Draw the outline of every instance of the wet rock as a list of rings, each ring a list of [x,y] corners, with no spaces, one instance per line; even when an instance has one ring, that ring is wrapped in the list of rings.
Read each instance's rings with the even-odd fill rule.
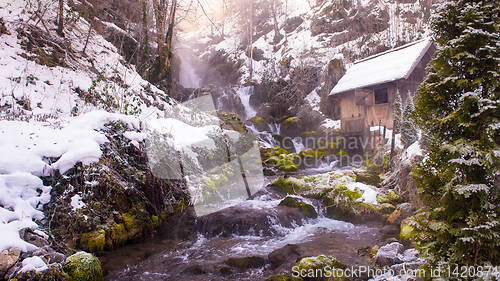
[[[303,221],[306,217],[299,209],[282,206],[277,206],[272,213],[269,209],[257,209],[240,206],[234,206],[223,210],[200,217],[197,222],[199,231],[208,238],[218,236],[229,237],[233,235],[248,235],[269,236],[277,234],[277,230],[271,226],[278,224],[285,227],[291,228],[295,225],[302,225]]]
[[[24,236],[24,240],[29,243],[34,245],[40,248],[46,246],[50,244],[45,238],[41,237],[38,235],[31,232],[26,231]]]
[[[63,254],[56,252],[52,252],[42,256],[42,259],[48,264],[56,263],[60,263],[64,261],[65,257]]]
[[[262,117],[258,116],[251,117],[253,118],[248,119],[248,123],[249,122],[254,125],[255,128],[259,131],[264,131],[269,130],[269,128],[266,122]]]
[[[401,203],[396,209],[389,217],[387,220],[390,224],[400,225],[402,221],[409,217],[413,215],[416,210],[416,209],[412,204],[408,203]]]
[[[300,254],[298,250],[298,246],[294,244],[287,244],[287,245],[281,248],[275,250],[268,254],[269,263],[270,263],[272,268],[276,268],[278,267],[287,261],[291,260],[295,261]]]
[[[286,198],[282,200],[279,204],[279,206],[285,206],[299,209],[300,211],[304,213],[306,217],[313,218],[317,218],[317,213],[312,205],[311,205],[301,202],[296,198],[291,197],[287,196]]]
[[[11,247],[1,252],[0,253],[0,280],[7,272],[19,259],[20,253],[21,255],[21,251],[19,248]]]
[[[386,266],[384,265],[390,266],[394,264],[399,262],[398,254],[402,254],[404,250],[404,246],[400,243],[396,242],[394,242],[380,248],[377,252],[376,256],[375,257],[375,263],[382,266]]]
[[[393,225],[386,225],[379,231],[383,234],[391,235],[400,233],[399,232],[399,228],[397,226]]]
[[[323,276],[327,274],[326,270],[336,272],[335,268],[336,269],[344,269],[347,267],[335,258],[331,256],[319,255],[321,256],[302,258],[292,269],[292,274],[296,272],[305,273],[306,276],[312,272],[314,276]],[[311,279],[313,278],[304,278],[304,280],[328,280],[328,278],[317,278]],[[340,279],[346,276],[339,276],[334,276]]]
[[[233,273],[233,271],[230,267],[224,266],[220,268],[219,271],[222,275],[228,275]]]
[[[281,124],[281,133],[286,136],[293,137],[299,136],[302,131],[302,120],[301,120],[297,117],[292,117],[285,119]]]
[[[425,264],[425,262],[420,261],[417,261],[413,262],[409,262],[398,264],[392,265],[391,268],[396,275],[402,275],[410,270],[415,270],[419,268],[421,266]]]
[[[365,256],[370,253],[371,249],[369,246],[365,246],[365,247],[360,248],[357,250],[358,254],[358,258],[360,256]]]
[[[201,265],[194,265],[185,269],[183,272],[191,273],[196,275],[200,275],[208,273],[209,271]]]
[[[231,258],[225,261],[224,263],[228,265],[239,269],[244,270],[251,268],[258,268],[264,266],[266,263],[265,259],[261,257],[255,256],[251,256],[253,257],[235,258]]]
[[[391,243],[398,242],[399,244],[399,240],[398,239],[394,237],[389,237],[391,238],[386,238],[388,239],[384,240],[384,245],[386,245]]]
[[[38,248],[40,249],[36,249],[33,253],[34,256],[43,256],[47,254],[49,252],[43,248]]]

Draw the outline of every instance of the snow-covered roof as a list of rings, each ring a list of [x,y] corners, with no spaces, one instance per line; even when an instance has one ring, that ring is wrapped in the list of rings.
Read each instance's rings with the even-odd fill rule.
[[[418,63],[428,50],[432,43],[429,37],[382,53],[381,53],[356,62],[352,67],[348,69],[346,73],[339,81],[329,94],[332,95],[356,89],[398,80],[404,78],[408,78]]]

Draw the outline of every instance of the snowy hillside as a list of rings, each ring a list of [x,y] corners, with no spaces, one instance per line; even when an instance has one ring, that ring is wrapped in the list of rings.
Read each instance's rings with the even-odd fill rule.
[[[301,65],[323,67],[337,55],[341,54],[348,63],[391,48],[429,36],[429,27],[428,23],[432,2],[423,0],[407,1],[368,0],[364,1],[318,1],[316,6],[310,4],[315,1],[296,0],[287,2],[286,11],[284,5],[279,6],[278,17],[278,24],[281,36],[280,42],[276,42],[272,16],[255,25],[253,35],[254,60],[252,80],[259,83],[263,76],[288,62],[292,68]],[[183,42],[192,42],[201,58],[207,58],[211,52],[221,51],[229,55],[232,60],[242,62],[239,84],[248,81],[250,73],[247,27],[240,22],[249,22],[239,14],[235,14],[224,23],[225,29],[223,38],[209,26],[198,31],[179,35]],[[268,7],[255,11],[256,14],[269,12]]]
[[[158,119],[173,113],[177,119],[164,119],[163,124],[171,129],[164,132],[166,140],[171,140],[177,147],[188,146],[194,142],[212,142],[207,135],[214,133],[217,117],[203,116],[198,135],[194,140],[192,135],[187,144],[182,141],[186,139],[186,131],[171,132],[173,127],[192,128],[194,115],[191,110],[180,105],[141,77],[132,65],[127,64],[116,48],[93,30],[88,37],[90,24],[80,16],[66,25],[64,37],[57,36],[52,18],[56,17],[57,2],[38,2],[47,10],[42,19],[37,19],[39,6],[33,5],[28,1],[17,0],[1,3],[0,14],[6,29],[0,36],[0,150],[0,221],[0,252],[14,246],[25,252],[39,248],[23,240],[19,233],[23,229],[32,229],[48,239],[47,235],[38,230],[40,223],[44,223],[44,205],[51,200],[51,187],[44,185],[43,179],[52,178],[56,175],[63,175],[78,163],[85,165],[98,162],[103,154],[103,145],[113,139],[103,131],[105,123],[123,121],[127,146],[139,147],[139,141],[144,151],[144,140],[149,129],[154,130]],[[73,213],[85,205],[78,193],[71,198]],[[47,267],[43,261],[34,268],[43,269]],[[95,186],[96,182],[85,182],[84,185]],[[70,190],[64,193],[71,195],[77,191]]]

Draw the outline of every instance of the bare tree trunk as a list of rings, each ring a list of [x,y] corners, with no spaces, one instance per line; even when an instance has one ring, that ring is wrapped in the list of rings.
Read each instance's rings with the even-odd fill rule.
[[[167,0],[153,0],[153,4],[155,16],[156,24],[157,35],[157,39],[159,58],[159,74],[156,80],[159,81],[164,79],[167,75],[167,70],[170,66],[169,55],[169,51],[168,47],[166,43],[166,16],[168,5]]]
[[[64,18],[63,7],[64,9],[64,0],[59,0],[59,8],[58,23],[57,34],[60,36],[64,36],[63,32]]]
[[[273,8],[272,12],[273,16],[274,26],[275,35],[274,42],[278,44],[281,36],[279,32],[279,29],[277,19],[277,0],[273,0]]]
[[[172,45],[172,41],[174,28],[175,22],[175,17],[177,6],[177,0],[172,0],[172,4],[170,12],[168,27],[167,32],[166,39],[165,43],[168,51],[170,53]]]
[[[89,30],[87,36],[84,47],[82,51],[82,54],[85,55],[85,52],[88,45],[89,39],[93,28],[91,23],[89,23],[90,27],[89,25]]]

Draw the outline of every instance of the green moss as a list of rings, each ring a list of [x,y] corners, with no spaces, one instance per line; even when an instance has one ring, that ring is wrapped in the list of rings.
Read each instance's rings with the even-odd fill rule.
[[[380,178],[378,174],[367,172],[369,171],[363,172],[365,171],[356,171],[356,181],[359,182],[374,186],[379,186],[380,182]]]
[[[293,165],[288,165],[286,166],[279,166],[278,169],[286,172],[291,172],[298,171],[298,170],[297,166]]]
[[[391,190],[390,192],[389,190],[388,196],[389,200],[395,202],[397,202],[400,198],[400,197],[395,191]]]
[[[254,125],[257,130],[262,131],[267,130],[268,128],[266,121],[262,117],[258,116],[255,116],[247,120],[250,122]]]
[[[91,252],[96,252],[103,251],[105,247],[106,238],[105,240],[106,235],[105,230],[99,230],[101,231],[96,231],[82,234],[80,241],[80,244],[83,250]]]
[[[400,233],[400,240],[403,241],[407,241],[411,240],[412,237],[413,239],[414,233],[414,226],[408,224],[408,220],[404,220],[401,224]]]
[[[123,223],[124,225],[127,230],[130,230],[132,227],[133,220],[129,213],[127,213],[123,215],[122,216]]]
[[[370,251],[370,256],[371,258],[375,258],[376,255],[380,247],[377,245],[376,245],[372,247]]]
[[[251,256],[253,257],[235,258],[231,258],[225,261],[226,264],[233,267],[244,270],[251,268],[256,268],[264,266],[266,262],[264,258],[256,256]]]
[[[270,157],[267,161],[268,164],[275,166],[278,164],[279,158],[277,156],[274,156]]]
[[[312,205],[297,201],[297,199],[287,196],[286,198],[282,200],[279,204],[279,206],[285,206],[299,209],[302,212],[307,216],[305,217],[315,218],[317,217],[317,213]]]
[[[277,191],[278,191],[284,194],[296,194],[302,191],[309,190],[305,187],[304,187],[291,178],[280,178],[271,183],[271,186],[275,187]]]
[[[110,226],[106,231],[106,248],[109,249],[113,249],[115,245],[116,246],[120,246],[125,244],[128,238],[128,233],[125,228],[124,224],[118,224],[114,223],[110,225]]]
[[[299,154],[300,157],[307,158],[314,158],[315,154],[315,151],[313,149],[309,148],[308,149],[300,151]]]
[[[68,275],[68,281],[103,281],[103,273],[99,259],[93,255],[85,252],[79,252],[67,258],[65,263],[64,270]]]
[[[358,189],[350,190],[344,185],[339,185],[333,190],[326,194],[323,198],[328,216],[337,219],[343,219],[357,222],[358,221],[372,219],[382,219],[381,206],[369,204],[363,202],[359,202],[358,199],[361,198],[362,194]]]
[[[389,203],[383,203],[379,205],[380,210],[381,214],[391,214],[396,208],[395,206]]]
[[[390,201],[387,195],[380,193],[376,195],[376,199],[377,203],[382,204],[387,203],[391,202]]]
[[[318,270],[323,270],[323,276],[327,273],[324,269],[328,269],[329,274],[332,270],[335,274],[337,271],[336,269],[344,269],[347,267],[335,258],[331,256],[319,255],[321,256],[302,258],[291,270],[292,274],[297,271],[306,273],[312,272],[316,277]],[[350,280],[344,275],[342,270],[338,272],[342,272],[342,276],[335,275],[331,277],[318,277],[313,280]]]

